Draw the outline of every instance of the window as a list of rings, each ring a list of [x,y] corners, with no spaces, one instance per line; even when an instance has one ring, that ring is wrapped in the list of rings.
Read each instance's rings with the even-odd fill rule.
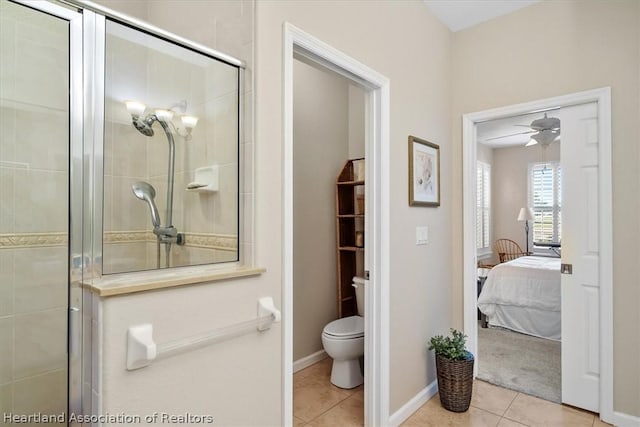
[[[529,203],[534,213],[532,238],[534,246],[538,243],[561,243],[561,190],[562,170],[559,162],[532,163],[529,168]]]
[[[477,206],[476,213],[477,217],[476,222],[476,247],[479,254],[490,252],[490,222],[491,214],[490,210],[491,202],[491,165],[478,161],[477,164]]]

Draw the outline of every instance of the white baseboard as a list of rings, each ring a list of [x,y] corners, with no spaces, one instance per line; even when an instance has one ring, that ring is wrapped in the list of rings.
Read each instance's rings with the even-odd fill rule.
[[[619,412],[613,412],[613,420],[607,421],[613,423],[617,427],[640,427],[640,417],[638,417]]]
[[[326,358],[327,356],[326,352],[323,349],[317,352],[310,355],[297,360],[293,362],[293,374],[316,363]]]
[[[389,417],[388,425],[393,426],[397,426],[404,422],[426,402],[437,393],[437,380],[434,380],[411,399],[404,405]]]

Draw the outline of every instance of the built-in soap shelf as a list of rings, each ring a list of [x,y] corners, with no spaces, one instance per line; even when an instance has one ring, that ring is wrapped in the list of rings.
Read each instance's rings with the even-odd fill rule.
[[[195,174],[194,181],[188,184],[186,190],[190,192],[217,192],[219,189],[219,166],[217,165],[210,166],[199,168],[195,170]]]

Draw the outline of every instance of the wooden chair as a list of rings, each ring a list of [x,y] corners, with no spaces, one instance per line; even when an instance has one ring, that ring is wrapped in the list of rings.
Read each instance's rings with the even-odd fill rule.
[[[497,239],[494,244],[494,249],[498,254],[499,258],[499,262],[502,263],[521,257],[527,255],[515,241],[508,239]]]

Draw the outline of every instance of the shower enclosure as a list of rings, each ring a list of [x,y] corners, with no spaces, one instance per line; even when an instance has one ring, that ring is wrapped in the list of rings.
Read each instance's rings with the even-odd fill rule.
[[[81,200],[71,191],[73,176],[71,163],[81,161],[81,98],[74,98],[82,91],[81,32],[82,15],[70,10],[45,6],[45,12],[4,0],[0,4],[0,317],[0,413],[27,414],[37,413],[60,414],[67,410],[67,386],[79,386],[79,379],[72,369],[79,363],[76,355],[67,355],[67,334],[71,306],[79,307],[79,276],[72,271],[70,253],[81,253],[81,218]]]
[[[27,415],[82,414],[91,408],[91,318],[83,313],[83,306],[90,310],[91,295],[82,286],[107,274],[203,264],[239,262],[240,175],[239,143],[242,139],[242,62],[119,14],[82,1],[44,1],[0,0],[0,413]]]

